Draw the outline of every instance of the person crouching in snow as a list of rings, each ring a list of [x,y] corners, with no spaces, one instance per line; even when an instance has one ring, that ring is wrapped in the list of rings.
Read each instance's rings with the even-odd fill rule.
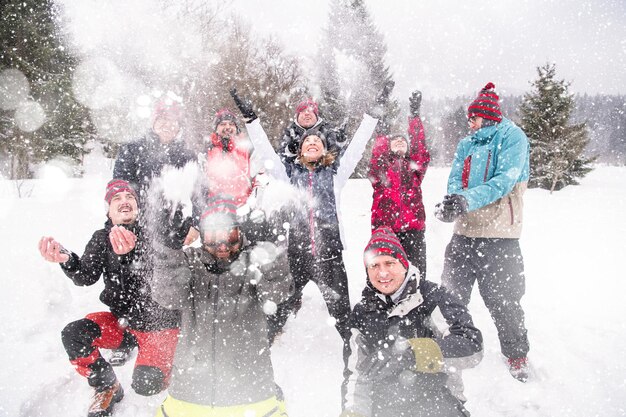
[[[163,308],[152,300],[147,273],[142,267],[142,232],[137,224],[138,210],[137,194],[127,181],[115,179],[108,182],[105,198],[108,208],[108,218],[103,229],[97,230],[88,243],[81,257],[67,250],[52,237],[42,237],[39,243],[40,254],[48,261],[59,263],[64,273],[78,286],[94,285],[103,275],[104,288],[99,298],[111,311],[88,314],[85,318],[69,323],[62,331],[62,340],[71,363],[96,391],[88,413],[89,417],[111,416],[114,404],[122,400],[124,392],[110,364],[101,356],[100,349],[115,349],[124,344],[135,344],[139,347],[133,375],[132,388],[140,395],[153,395],[166,388],[169,380],[178,333],[177,324],[178,318],[177,314]]]
[[[385,123],[379,123],[378,134],[372,152],[369,175],[373,190],[373,200],[371,212],[371,220],[372,230],[385,225],[392,229],[404,247],[411,263],[418,267],[422,279],[426,278],[425,213],[421,187],[430,159],[430,155],[426,145],[423,125],[419,115],[421,102],[421,92],[415,91],[410,98],[410,113],[408,128],[409,141],[403,134],[388,134]]]
[[[352,335],[351,339],[352,351],[349,363],[349,374],[346,380],[347,390],[342,417],[395,417],[400,416],[423,417],[461,417],[469,415],[460,400],[462,393],[450,391],[447,371],[459,372],[464,368],[475,366],[482,356],[482,335],[474,325],[466,308],[441,287],[420,277],[419,270],[408,261],[406,252],[390,228],[377,228],[373,233],[364,253],[364,258],[367,274],[367,284],[363,291],[361,301],[355,306],[351,316]],[[448,326],[444,336],[434,327],[432,317],[438,308]]]
[[[276,305],[288,298],[292,290],[292,279],[288,268],[286,251],[268,242],[258,241],[250,245],[237,220],[235,200],[218,194],[210,199],[200,221],[202,247],[188,247],[182,251],[183,238],[176,242],[166,236],[155,244],[154,274],[152,283],[156,300],[168,309],[179,310],[181,314],[181,334],[174,361],[176,370],[166,398],[157,412],[158,417],[201,416],[227,416],[231,417],[264,416],[286,416],[285,407],[274,379],[267,333],[267,316],[276,310]],[[175,229],[180,225],[171,225]]]

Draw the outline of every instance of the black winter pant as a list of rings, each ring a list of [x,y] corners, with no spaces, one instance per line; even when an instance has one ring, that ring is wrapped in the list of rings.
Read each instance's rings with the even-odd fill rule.
[[[503,355],[508,358],[526,357],[529,350],[529,343],[524,322],[524,313],[520,301],[525,292],[525,281],[523,259],[518,239],[470,238],[455,234],[446,248],[442,284],[459,297],[465,305],[469,303],[474,282],[478,281],[478,288],[496,326]]]
[[[336,320],[335,326],[345,344],[349,346],[350,332],[350,327],[348,322],[350,313],[350,305],[348,289],[348,280],[341,252],[337,252],[327,259],[319,259],[312,256],[310,252],[298,251],[289,251],[289,258],[290,269],[295,285],[294,294],[287,300],[279,305],[276,314],[270,317],[269,324],[269,333],[271,342],[276,335],[280,333],[290,315],[297,312],[301,306],[303,289],[309,281],[313,281],[318,287],[326,304],[329,314]]]
[[[409,262],[419,268],[421,281],[422,280],[426,279],[426,253],[425,230],[409,230],[405,232],[398,232],[396,234],[402,245],[407,255]]]

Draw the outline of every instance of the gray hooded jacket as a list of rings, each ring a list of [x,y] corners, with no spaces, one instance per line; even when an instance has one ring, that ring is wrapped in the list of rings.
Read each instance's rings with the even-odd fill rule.
[[[286,252],[266,242],[260,242],[255,245],[246,247],[228,268],[220,268],[214,257],[201,248],[188,248],[184,250],[175,250],[160,246],[157,250],[152,288],[154,299],[166,308],[180,310],[182,316],[180,337],[176,351],[169,393],[173,398],[192,403],[220,407],[254,403],[267,399],[275,395],[275,385],[267,333],[266,313],[272,313],[277,304],[287,299],[292,290],[292,281],[287,262]]]

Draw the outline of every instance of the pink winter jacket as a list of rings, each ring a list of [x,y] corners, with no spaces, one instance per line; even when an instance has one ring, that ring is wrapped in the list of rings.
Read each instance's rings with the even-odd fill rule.
[[[395,233],[411,230],[423,230],[425,226],[425,215],[422,197],[421,184],[430,161],[430,155],[426,146],[423,124],[419,117],[409,118],[408,134],[409,138],[409,153],[402,158],[390,152],[389,137],[384,135],[377,137],[372,152],[369,175],[373,188],[373,199],[371,221],[372,229],[382,226],[391,227]]]

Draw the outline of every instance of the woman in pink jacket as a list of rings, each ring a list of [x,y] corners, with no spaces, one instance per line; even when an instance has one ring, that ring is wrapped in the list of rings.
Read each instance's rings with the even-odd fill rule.
[[[422,196],[421,184],[430,161],[430,155],[426,146],[423,124],[420,118],[421,92],[415,90],[410,98],[410,112],[408,130],[408,138],[401,134],[388,135],[384,132],[379,132],[372,153],[369,176],[373,189],[373,199],[371,220],[372,230],[385,225],[396,233],[407,253],[410,262],[419,268],[421,280],[426,278],[426,245],[424,237],[425,227],[425,214]]]

